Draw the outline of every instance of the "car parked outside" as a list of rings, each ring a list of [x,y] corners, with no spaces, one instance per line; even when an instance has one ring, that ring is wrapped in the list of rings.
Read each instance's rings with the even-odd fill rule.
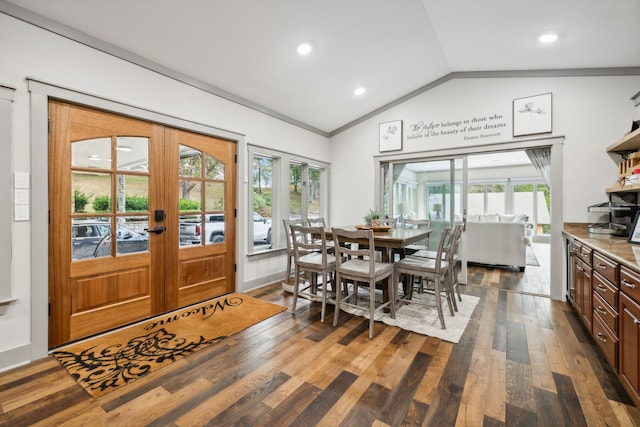
[[[99,257],[110,256],[110,237],[111,225],[109,221],[77,220],[72,223],[72,259],[76,260]],[[116,246],[117,254],[121,254],[143,252],[148,249],[148,236],[143,234],[138,233],[122,226],[118,226]]]
[[[209,243],[218,243],[224,241],[224,236],[225,218],[223,213],[216,214],[206,214],[205,228],[203,234],[199,215],[192,219],[186,218],[181,220],[179,226],[180,231],[179,235],[181,245],[185,245],[200,244],[202,236],[204,233],[204,242]],[[271,225],[271,221],[254,212],[253,217],[254,242],[264,242],[270,245],[272,236]]]

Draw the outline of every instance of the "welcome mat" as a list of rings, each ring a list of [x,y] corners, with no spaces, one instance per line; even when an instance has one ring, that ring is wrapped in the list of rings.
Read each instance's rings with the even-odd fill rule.
[[[93,397],[97,397],[150,373],[183,357],[246,328],[285,310],[285,307],[257,299],[244,294],[234,293],[222,297],[168,313],[128,327],[56,350],[53,355],[78,383]]]

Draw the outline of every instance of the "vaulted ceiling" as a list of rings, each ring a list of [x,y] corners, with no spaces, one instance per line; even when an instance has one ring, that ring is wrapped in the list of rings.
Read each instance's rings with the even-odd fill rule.
[[[251,107],[326,135],[331,135],[372,113],[454,77],[495,75],[640,74],[640,0],[628,0],[314,0],[0,0],[0,11],[28,21]],[[539,42],[537,36],[550,30],[558,33],[558,40],[550,45]],[[301,42],[310,44],[312,51],[304,57],[296,52]],[[362,95],[353,94],[358,87],[366,89]]]

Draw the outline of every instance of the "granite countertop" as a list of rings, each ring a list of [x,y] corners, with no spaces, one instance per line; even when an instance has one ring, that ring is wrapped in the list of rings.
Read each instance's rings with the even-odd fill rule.
[[[589,224],[585,223],[563,223],[563,233],[583,242],[595,250],[624,265],[636,271],[640,272],[640,245],[628,243],[626,237],[619,237],[603,234],[589,233],[588,228]]]

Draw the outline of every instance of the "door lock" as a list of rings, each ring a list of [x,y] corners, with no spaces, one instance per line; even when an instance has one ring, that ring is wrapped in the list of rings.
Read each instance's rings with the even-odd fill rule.
[[[143,229],[148,233],[152,233],[159,234],[163,233],[166,229],[166,227],[161,226],[157,225],[154,229]]]

